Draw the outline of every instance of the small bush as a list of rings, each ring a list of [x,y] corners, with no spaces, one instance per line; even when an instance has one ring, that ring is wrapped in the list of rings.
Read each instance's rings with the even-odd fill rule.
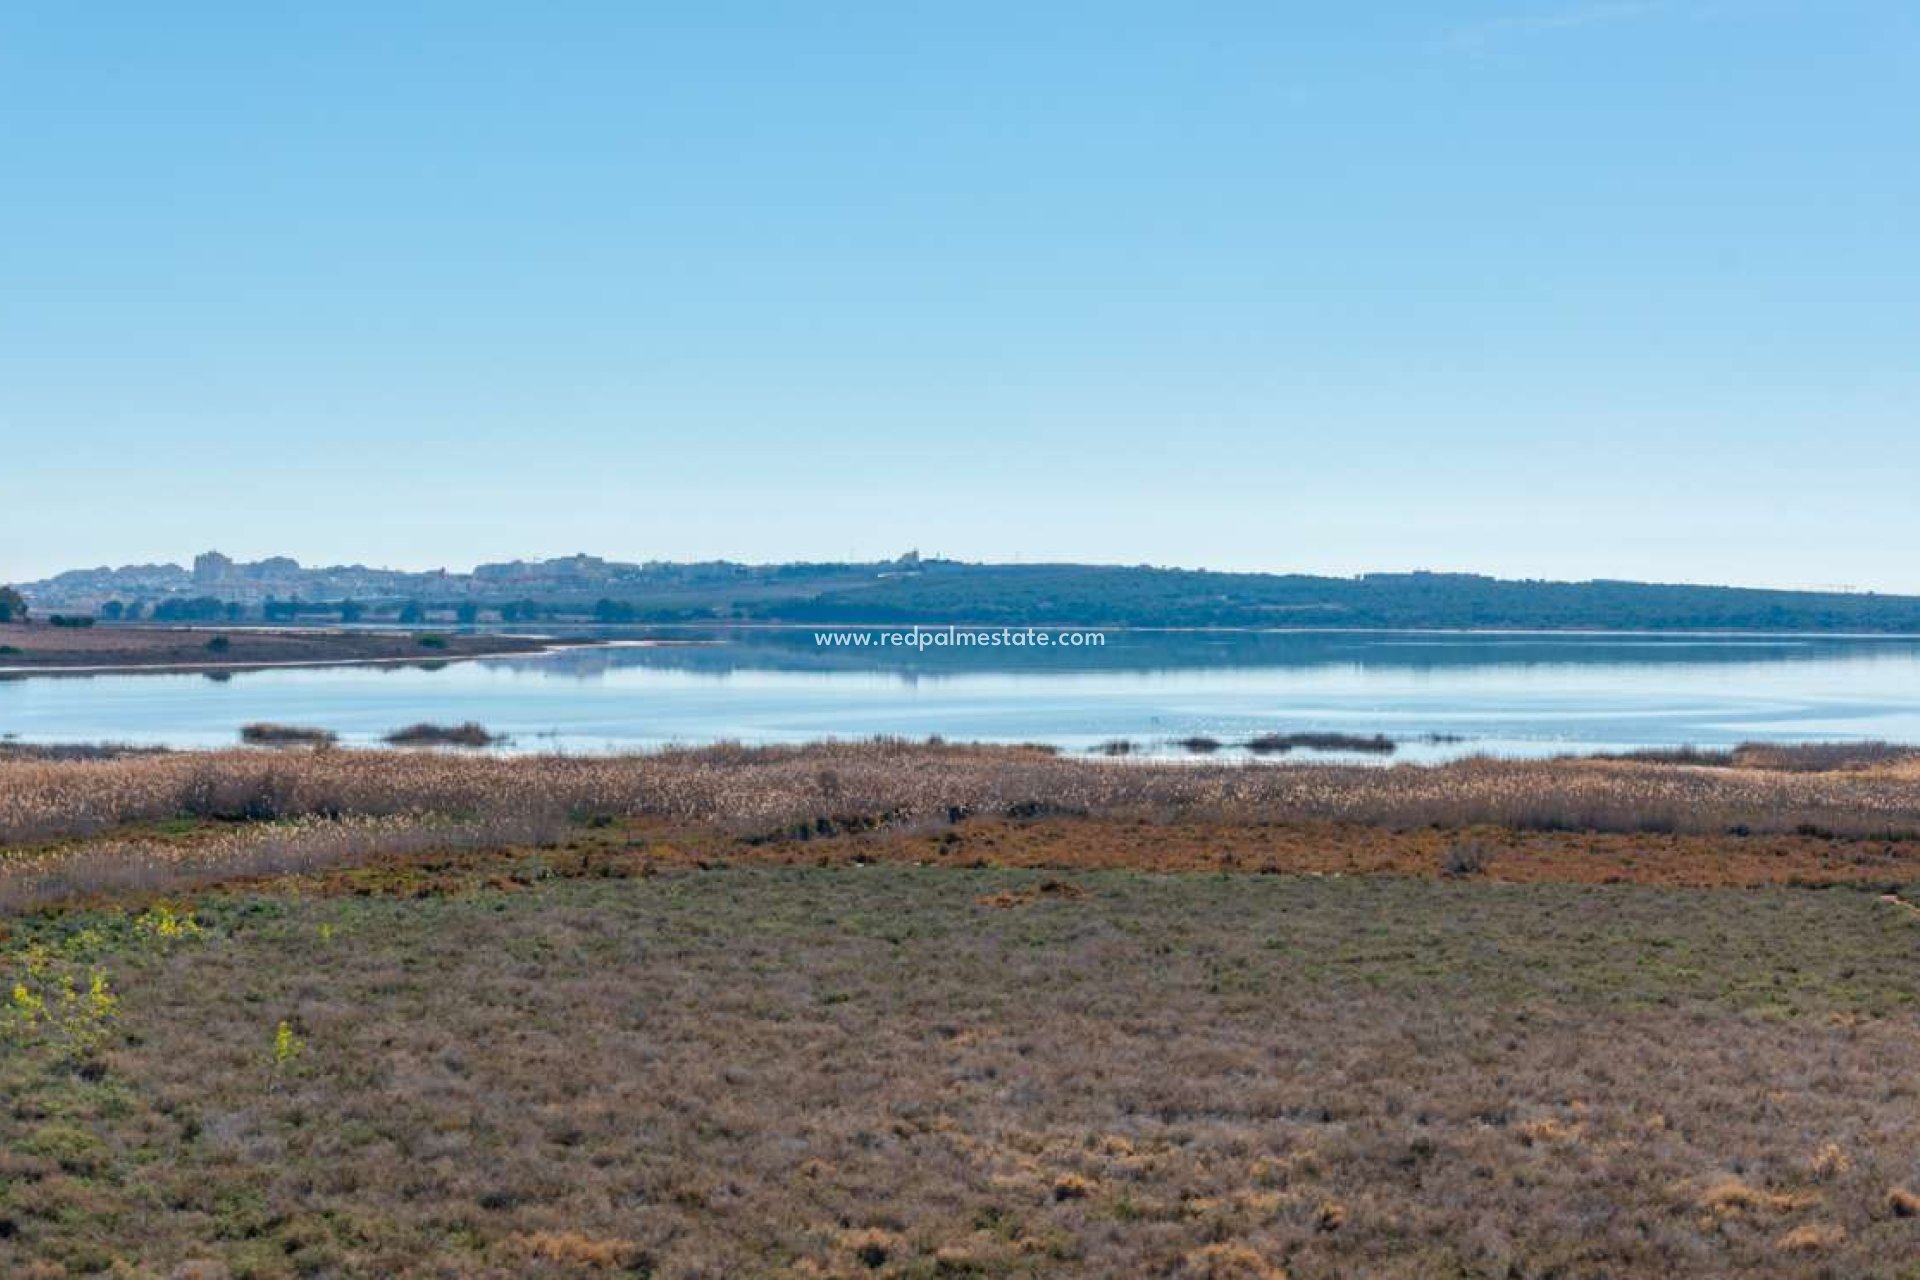
[[[54,614],[49,617],[49,624],[57,628],[80,629],[89,628],[95,625],[95,618],[88,615],[70,615]]]
[[[417,637],[417,644],[422,647],[432,649],[445,649],[448,644],[447,637],[439,635],[422,635]]]
[[[231,639],[225,635],[217,635],[208,640],[205,646],[208,651],[218,654],[223,654],[229,651],[231,647]]]
[[[1217,739],[1205,736],[1192,736],[1177,741],[1179,745],[1191,754],[1212,754],[1218,751],[1222,745]]]
[[[1483,874],[1491,858],[1491,852],[1484,843],[1476,840],[1469,840],[1453,843],[1443,855],[1441,862],[1442,874],[1449,878],[1468,878]]]
[[[1055,1202],[1086,1199],[1093,1191],[1093,1184],[1086,1178],[1074,1173],[1065,1173],[1055,1180],[1052,1189],[1052,1197]]]
[[[1124,739],[1114,739],[1101,744],[1097,749],[1100,754],[1112,757],[1117,757],[1131,755],[1135,750],[1135,745],[1132,741]]]
[[[284,1070],[304,1053],[306,1043],[297,1034],[289,1021],[283,1020],[277,1024],[273,1045],[273,1057],[276,1068]]]

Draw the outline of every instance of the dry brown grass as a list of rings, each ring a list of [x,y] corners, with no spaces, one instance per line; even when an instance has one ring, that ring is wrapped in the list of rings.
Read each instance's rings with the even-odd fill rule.
[[[1718,1180],[1701,1192],[1696,1202],[1700,1208],[1716,1214],[1751,1213],[1783,1214],[1817,1203],[1817,1197],[1781,1194],[1754,1187],[1740,1179],[1731,1177]]]
[[[0,1045],[0,1274],[259,1277],[739,1277],[1348,1277],[1899,1277],[1920,1247],[1920,1222],[1888,1194],[1920,1177],[1914,932],[1865,894],[1687,892],[1343,878],[1084,875],[1081,894],[997,912],[976,900],[1035,887],[1045,875],[871,866],[835,870],[743,868],[610,880],[529,877],[516,892],[420,897],[247,896],[201,899],[198,935],[167,944],[111,911],[33,923],[0,947],[0,964],[40,948],[110,972],[122,1011],[94,1074],[79,1074],[26,1043]],[[276,1068],[271,1045],[284,1020],[305,1048]]]
[[[1776,1242],[1776,1248],[1786,1252],[1806,1254],[1817,1254],[1831,1251],[1844,1242],[1846,1234],[1844,1228],[1828,1223],[1807,1223],[1793,1228],[1783,1234]]]
[[[1785,743],[1747,742],[1728,749],[1704,749],[1688,745],[1674,748],[1648,748],[1600,758],[1636,763],[1808,773],[1868,770],[1886,770],[1920,763],[1920,747],[1877,740],[1842,742]]]
[[[119,898],[139,900],[232,880],[290,876],[418,854],[548,847],[559,842],[565,826],[537,813],[518,817],[495,815],[472,821],[394,817],[303,818],[201,829],[179,835],[139,832],[19,852],[0,861],[0,915]]]
[[[473,757],[344,750],[285,757],[233,751],[70,762],[0,759],[0,842],[42,840],[186,814],[231,818],[435,815],[467,818],[508,813],[644,816],[716,823],[749,834],[828,833],[941,820],[960,814],[1020,817],[1067,814],[1248,822],[1329,821],[1397,828],[1488,825],[1530,830],[1660,833],[1826,833],[1863,838],[1920,834],[1920,776],[1892,769],[1810,774],[1756,770],[1684,769],[1622,762],[1470,760],[1438,767],[1258,766],[1064,759],[1025,748],[879,743],[748,749],[728,746],[625,757]]]
[[[618,854],[639,835],[656,845],[653,861],[723,858],[779,863],[916,862],[962,865],[1476,877],[1498,880],[1733,885],[1869,882],[1909,904],[1920,875],[1920,841],[1901,838],[1920,821],[1920,775],[1896,770],[1809,774],[1566,761],[1383,769],[1109,764],[1014,748],[865,743],[762,750],[727,748],[612,758],[476,757],[367,751],[161,753],[52,759],[0,754],[0,845],[0,911],[121,892],[144,893],[433,851],[472,852],[574,837]]]
[[[1286,1272],[1253,1249],[1238,1244],[1216,1243],[1191,1251],[1184,1257],[1176,1275],[1184,1280],[1287,1280]]]
[[[1080,886],[1071,882],[1050,878],[1016,890],[1003,890],[982,897],[977,900],[981,905],[1002,909],[1007,909],[1030,905],[1048,898],[1072,899],[1085,896],[1085,890]]]
[[[550,1262],[570,1269],[631,1274],[640,1269],[646,1257],[645,1251],[630,1241],[592,1238],[571,1232],[540,1231],[514,1238],[509,1245],[509,1250],[519,1250],[531,1263]]]
[[[1920,750],[1910,745],[1871,740],[1856,742],[1784,744],[1752,742],[1742,744],[1732,752],[1734,765],[1741,768],[1798,772],[1825,772],[1872,769],[1912,762],[1920,758]]]

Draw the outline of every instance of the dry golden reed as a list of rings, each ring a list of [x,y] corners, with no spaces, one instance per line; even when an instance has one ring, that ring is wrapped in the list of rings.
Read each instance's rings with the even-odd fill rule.
[[[0,843],[17,844],[95,834],[124,824],[186,816],[241,820],[437,817],[463,821],[645,816],[717,823],[738,832],[772,834],[803,824],[827,831],[973,814],[1021,818],[1066,813],[1269,821],[1315,819],[1407,827],[1491,824],[1527,829],[1707,833],[1821,833],[1858,837],[1920,835],[1920,776],[1905,770],[1798,773],[1744,769],[1696,769],[1617,761],[1463,761],[1440,766],[1258,765],[1062,758],[1040,749],[877,740],[765,748],[727,746],[623,756],[476,756],[368,751],[170,753],[95,760],[0,759]]]

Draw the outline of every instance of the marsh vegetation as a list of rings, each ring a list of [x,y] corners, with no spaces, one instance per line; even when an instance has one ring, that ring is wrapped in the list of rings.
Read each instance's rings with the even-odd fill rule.
[[[470,889],[395,871],[354,891],[216,895],[170,913],[96,911],[15,930],[3,959],[101,977],[113,1011],[82,1047],[17,1029],[0,1053],[9,1106],[0,1116],[0,1264],[11,1274],[572,1276],[1430,1276],[1438,1274],[1892,1275],[1920,1241],[1910,1206],[1920,1139],[1912,1014],[1919,981],[1912,921],[1863,893],[1716,893],[1408,881],[915,869],[735,868],[629,877],[563,873],[558,857],[528,852]]]
[[[386,743],[397,746],[447,746],[473,748],[482,748],[498,744],[502,739],[477,722],[469,721],[457,724],[444,725],[425,722],[417,723],[395,730],[384,737]]]
[[[1815,834],[1908,840],[1920,832],[1920,756],[1904,753],[1868,767],[1821,772],[1761,767],[1687,769],[1630,761],[1471,759],[1435,767],[1313,764],[1277,770],[1207,762],[1113,761],[1059,755],[1047,749],[878,740],[790,747],[719,746],[623,756],[528,756],[351,750],[297,753],[105,751],[100,759],[43,759],[30,750],[0,754],[0,841],[16,843],[92,833],[118,824],[191,815],[236,818],[552,815],[563,819],[595,814],[704,821],[745,833],[775,833],[804,822],[858,830],[936,820],[955,809],[977,815],[1063,814],[1213,821],[1333,821],[1394,828],[1488,825],[1523,830],[1706,834]],[[486,735],[478,725],[426,731],[419,740]]]
[[[1065,757],[1044,750],[869,742],[599,759],[360,751],[0,753],[0,1089],[0,1274],[30,1276],[546,1276],[1421,1277],[1443,1274],[1894,1276],[1920,1245],[1919,841],[1920,776],[1906,755],[1826,772],[1621,762],[1266,768]]]
[[[251,745],[274,746],[325,746],[337,743],[337,735],[327,730],[309,727],[260,722],[243,726],[240,732],[241,741]]]

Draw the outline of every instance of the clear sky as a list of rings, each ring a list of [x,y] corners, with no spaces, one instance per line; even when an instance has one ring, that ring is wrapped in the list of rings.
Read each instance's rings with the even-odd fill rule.
[[[625,3],[133,3],[0,5],[0,581],[77,566],[227,553],[423,567],[586,550],[620,558],[875,558],[900,553],[1334,572],[1423,567],[1531,575],[1920,589],[1920,17],[1913,0],[1377,0],[1373,3]]]

